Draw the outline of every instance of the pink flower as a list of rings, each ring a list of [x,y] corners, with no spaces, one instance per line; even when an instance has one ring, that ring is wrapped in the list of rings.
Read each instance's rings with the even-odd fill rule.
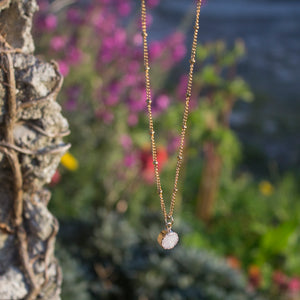
[[[113,60],[113,55],[111,50],[107,48],[103,48],[105,49],[101,49],[101,52],[100,50],[98,60],[97,64],[99,68],[100,67],[109,63]]]
[[[64,106],[65,110],[70,111],[75,111],[77,108],[77,101],[73,99],[68,99],[65,104]]]
[[[125,134],[121,136],[120,139],[120,143],[125,150],[129,150],[132,146],[132,140],[130,136]]]
[[[172,53],[172,57],[174,61],[174,62],[178,62],[179,61],[185,56],[186,52],[186,48],[184,44],[179,44],[173,49]]]
[[[151,43],[149,47],[149,55],[152,60],[154,60],[161,56],[164,50],[164,48],[163,44],[159,41],[155,41]]]
[[[142,111],[146,109],[146,91],[144,87],[142,86],[134,88],[133,87],[130,91],[130,94],[128,100],[127,98],[127,103],[128,107],[131,112],[138,112]]]
[[[171,51],[171,55],[173,62],[177,62],[182,59],[185,55],[186,53],[185,38],[184,34],[181,32],[175,32],[175,33],[171,35],[168,39],[166,43],[167,47],[170,47]]]
[[[148,0],[148,2],[147,2],[150,8],[151,7],[152,8],[158,5],[160,1],[161,0]]]
[[[138,122],[138,116],[136,114],[132,113],[128,116],[128,117],[127,121],[129,126],[131,127],[135,126]]]
[[[60,73],[64,76],[67,76],[69,72],[69,66],[65,61],[61,60],[59,61],[58,62],[59,69]]]
[[[120,84],[117,82],[112,82],[107,88],[107,92],[104,94],[107,96],[104,96],[104,103],[108,106],[114,106],[119,102],[120,98],[121,89],[120,88]]]
[[[140,77],[140,74],[138,74],[135,72],[130,72],[129,69],[131,68],[128,68],[128,71],[124,77],[122,81],[122,85],[125,89],[127,87],[131,87],[133,86],[142,79],[144,79]]]
[[[177,89],[177,94],[180,100],[183,101],[185,100],[187,87],[188,79],[188,75],[182,75],[179,81],[179,83]]]
[[[111,124],[113,122],[114,118],[114,117],[113,113],[109,112],[104,112],[102,116],[102,118],[103,122],[107,124]]]
[[[133,62],[132,60],[128,66],[128,72],[132,73],[136,73],[139,72],[141,65],[139,61],[137,61],[133,60]]]
[[[278,270],[279,271],[275,271],[272,276],[273,282],[281,289],[286,289],[286,288],[288,284],[288,277],[282,272]]]
[[[129,15],[129,14],[131,10],[131,8],[130,3],[126,2],[123,2],[119,3],[117,8],[119,13],[121,16],[125,16]]]
[[[164,94],[163,94],[159,96],[158,96],[156,100],[156,107],[159,111],[163,111],[163,110],[167,109],[170,103],[170,100],[168,96]]]
[[[44,25],[45,29],[50,31],[56,29],[57,25],[57,17],[55,15],[51,14],[50,14],[46,16],[44,20]]]
[[[112,123],[114,119],[114,117],[113,113],[109,111],[99,110],[97,112],[96,110],[96,114],[95,112],[97,118],[101,119],[103,122],[104,123],[108,125]]]
[[[92,14],[90,22],[95,29],[96,32],[98,33],[110,35],[116,28],[117,24],[116,15],[108,14],[110,13],[105,12],[105,15],[100,11],[99,10],[97,14]]]
[[[59,171],[57,169],[52,177],[50,184],[51,187],[53,187],[59,183],[61,179],[61,176]]]
[[[117,28],[115,31],[115,33],[113,37],[112,45],[113,47],[117,46],[121,46],[125,43],[126,43],[127,34],[125,30],[121,28]]]
[[[65,104],[65,109],[69,111],[73,111],[77,109],[78,103],[78,99],[81,93],[81,87],[77,85],[74,85],[67,89],[67,93],[68,99]]]
[[[133,38],[133,44],[136,46],[141,46],[143,42],[143,39],[140,33],[138,33],[134,35]]]
[[[75,65],[79,63],[81,61],[82,57],[82,53],[80,49],[75,46],[71,46],[68,51],[68,53],[67,57],[68,61],[71,65]]]
[[[127,57],[128,55],[127,35],[125,30],[121,28],[117,28],[113,30],[114,34],[110,33],[110,35],[104,38],[103,39],[102,43],[101,48],[99,51],[99,60],[98,62],[99,66],[104,65],[110,62],[115,58],[118,58]],[[121,52],[123,54],[120,56]]]
[[[71,8],[67,11],[67,19],[70,23],[77,24],[81,24],[82,22],[82,18],[80,13],[77,9]]]
[[[136,155],[133,153],[129,153],[124,157],[124,161],[123,162],[126,167],[131,167],[135,165],[137,161]]]
[[[288,284],[288,290],[293,293],[297,293],[300,292],[300,278],[293,277],[295,278],[291,278]]]
[[[169,153],[173,153],[177,151],[178,151],[180,143],[181,138],[179,137],[181,136],[174,136],[176,137],[172,137],[168,144],[168,148],[167,148]]]
[[[64,48],[66,44],[66,38],[62,36],[54,36],[51,40],[50,42],[50,46],[54,51],[58,51]]]
[[[104,100],[105,104],[108,106],[115,106],[119,101],[119,97],[117,95],[109,94]]]

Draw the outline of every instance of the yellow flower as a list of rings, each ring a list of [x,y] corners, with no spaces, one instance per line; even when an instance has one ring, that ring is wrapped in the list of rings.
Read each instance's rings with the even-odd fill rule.
[[[259,189],[262,195],[267,196],[268,196],[272,195],[274,191],[274,186],[268,181],[264,180],[262,181],[261,181],[259,185]]]
[[[68,152],[64,154],[61,159],[61,164],[66,168],[71,171],[76,171],[78,168],[78,162],[76,158],[71,154]]]

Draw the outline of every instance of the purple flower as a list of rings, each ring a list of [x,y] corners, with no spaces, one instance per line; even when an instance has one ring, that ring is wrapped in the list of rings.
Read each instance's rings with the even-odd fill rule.
[[[127,167],[131,167],[135,165],[137,161],[136,155],[133,153],[128,153],[124,158],[124,165]]]
[[[97,110],[95,114],[97,118],[101,119],[103,122],[104,123],[108,125],[112,123],[114,119],[114,114],[112,112],[105,110]]]
[[[78,105],[78,100],[81,93],[81,87],[78,85],[74,85],[70,87],[69,87],[66,92],[67,96],[67,100],[65,104],[65,109],[69,111],[73,111],[77,109]]]
[[[180,100],[183,101],[185,100],[187,87],[188,79],[188,75],[184,74],[186,75],[182,75],[179,81],[179,83],[177,89],[177,94]]]
[[[44,28],[47,30],[51,31],[55,29],[56,29],[57,25],[57,17],[55,15],[51,14],[47,15],[44,19]]]
[[[168,39],[167,42],[170,44],[168,45],[176,44],[174,45],[183,44],[185,40],[185,36],[182,32],[178,31],[177,31],[171,35]]]
[[[125,16],[129,15],[129,14],[131,10],[131,8],[130,3],[126,2],[120,2],[117,7],[117,9],[119,13],[121,16]]]
[[[178,97],[180,101],[184,102],[186,98],[186,94],[188,81],[188,75],[184,74],[186,75],[182,75],[179,81],[179,83],[177,89],[177,97]],[[197,99],[198,95],[194,93],[194,94],[192,93],[189,106],[191,110],[195,109],[197,105]]]
[[[79,64],[82,58],[82,53],[80,49],[75,46],[70,46],[67,53],[68,53],[67,58],[70,65],[74,65]]]
[[[113,60],[113,54],[111,50],[107,48],[103,47],[104,48],[99,51],[97,66],[100,67],[109,63]]]
[[[148,3],[146,4],[150,5],[148,6],[152,8],[158,5],[160,1],[161,0],[148,0]]]
[[[90,21],[95,30],[97,34],[101,33],[103,37],[107,37],[111,35],[116,29],[117,20],[115,15],[110,14],[105,11],[105,13],[102,11],[96,11],[97,13],[92,12],[92,14],[89,21]]]
[[[78,104],[76,100],[74,99],[68,99],[65,104],[64,106],[65,110],[70,111],[74,111],[76,110],[78,105],[76,104]]]
[[[55,36],[51,39],[50,43],[50,47],[55,51],[58,51],[64,48],[66,44],[66,37],[60,36]]]
[[[146,92],[142,93],[137,89],[132,89],[130,92],[130,96],[127,100],[127,104],[130,111],[135,113],[138,112],[142,111],[145,109],[146,105],[145,106]]]
[[[128,106],[130,111],[136,113],[141,111],[145,109],[146,105],[145,107],[145,101],[141,100],[143,99],[129,98],[127,101]]]
[[[171,55],[173,62],[177,62],[180,60],[184,57],[186,53],[185,38],[184,34],[181,32],[176,32],[170,36],[167,41],[166,44],[171,50]]]
[[[120,95],[121,91],[120,84],[117,82],[112,82],[107,88],[107,90],[104,94],[104,103],[108,106],[114,106],[118,103],[120,99]],[[100,92],[101,94],[101,91]]]
[[[155,41],[151,43],[149,47],[149,55],[152,60],[154,60],[161,56],[164,50],[164,45],[159,41]]]
[[[127,35],[125,30],[121,28],[115,28],[112,33],[111,33],[107,36],[103,37],[101,48],[99,49],[98,62],[98,66],[101,67],[101,66],[111,62],[114,58],[118,58],[122,59],[123,57],[127,57],[128,55]],[[123,54],[120,56],[121,52]]]
[[[156,107],[159,111],[162,111],[167,109],[170,103],[170,100],[168,96],[164,94],[163,94],[159,96],[158,96],[155,101]]]
[[[105,99],[104,101],[107,106],[115,106],[119,101],[119,97],[116,95],[109,94]]]
[[[131,88],[129,96],[127,100],[127,104],[130,111],[131,112],[135,112],[133,113],[139,112],[145,109],[146,107],[145,100],[146,102],[146,92],[144,87],[143,86],[139,86],[141,87]]]
[[[141,46],[143,42],[143,39],[140,33],[138,33],[134,35],[133,38],[133,44],[136,46]]]
[[[127,34],[125,30],[122,28],[118,28],[118,30],[117,28],[115,32],[114,39],[115,45],[119,46],[124,44],[125,43],[126,43]]]
[[[173,153],[175,152],[179,149],[180,141],[181,140],[180,136],[174,136],[176,137],[172,137],[168,144],[168,145],[167,149],[169,153]]]
[[[81,24],[83,20],[81,15],[79,11],[77,9],[71,8],[67,11],[67,21],[76,25],[80,25]]]
[[[138,116],[136,114],[132,113],[130,115],[129,113],[128,119],[127,121],[129,126],[131,127],[135,126],[138,122]]]
[[[184,44],[179,44],[173,49],[172,53],[172,57],[174,61],[174,62],[178,62],[179,61],[185,56],[186,52],[186,48]]]
[[[78,100],[78,99],[80,95],[82,90],[81,86],[77,85],[74,85],[72,86],[67,89],[67,92],[68,98]]]
[[[120,139],[120,143],[122,146],[124,150],[129,150],[132,146],[132,140],[130,136],[125,134],[121,136]]]
[[[64,76],[67,76],[69,72],[69,65],[67,64],[68,63],[62,60],[61,60],[59,61],[58,62],[59,69],[60,73]]]

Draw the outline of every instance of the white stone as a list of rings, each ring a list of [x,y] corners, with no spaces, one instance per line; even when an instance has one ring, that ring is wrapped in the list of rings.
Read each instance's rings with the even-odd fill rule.
[[[177,244],[179,240],[178,234],[177,233],[170,230],[171,231],[169,231],[163,230],[158,237],[158,241],[160,245],[161,245],[163,249],[168,250],[169,250],[175,247]]]

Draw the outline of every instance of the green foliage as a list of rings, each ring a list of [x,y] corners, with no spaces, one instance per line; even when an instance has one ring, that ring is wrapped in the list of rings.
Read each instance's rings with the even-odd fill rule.
[[[99,211],[100,226],[96,230],[92,238],[93,244],[97,251],[95,268],[101,270],[100,276],[104,276],[105,271],[109,273],[105,283],[95,279],[90,286],[92,294],[101,299],[138,299],[142,298],[153,299],[198,299],[263,299],[253,292],[248,291],[246,282],[237,271],[232,270],[224,261],[202,250],[188,249],[179,245],[175,250],[165,252],[155,242],[156,236],[159,231],[159,221],[156,215],[143,214],[143,224],[136,230],[121,216],[114,213]]]
[[[77,260],[76,258],[71,256],[69,252],[64,249],[58,242],[56,245],[56,251],[60,264],[64,270],[63,275],[63,279],[62,292],[61,297],[65,300],[91,300],[92,298],[89,292],[88,272],[85,272],[81,264]]]
[[[300,212],[299,193],[296,179],[289,174],[272,185],[274,190],[267,196],[262,187],[248,175],[242,174],[233,179],[227,176],[222,176],[220,195],[213,224],[208,229],[192,219],[191,214],[187,215],[185,219],[190,220],[190,228],[185,235],[183,242],[187,247],[193,247],[198,249],[207,248],[219,254],[238,257],[245,269],[254,264],[259,267],[264,276],[261,283],[264,288],[271,289],[274,270],[282,270],[292,276],[300,276],[300,263],[299,254],[300,246]]]

